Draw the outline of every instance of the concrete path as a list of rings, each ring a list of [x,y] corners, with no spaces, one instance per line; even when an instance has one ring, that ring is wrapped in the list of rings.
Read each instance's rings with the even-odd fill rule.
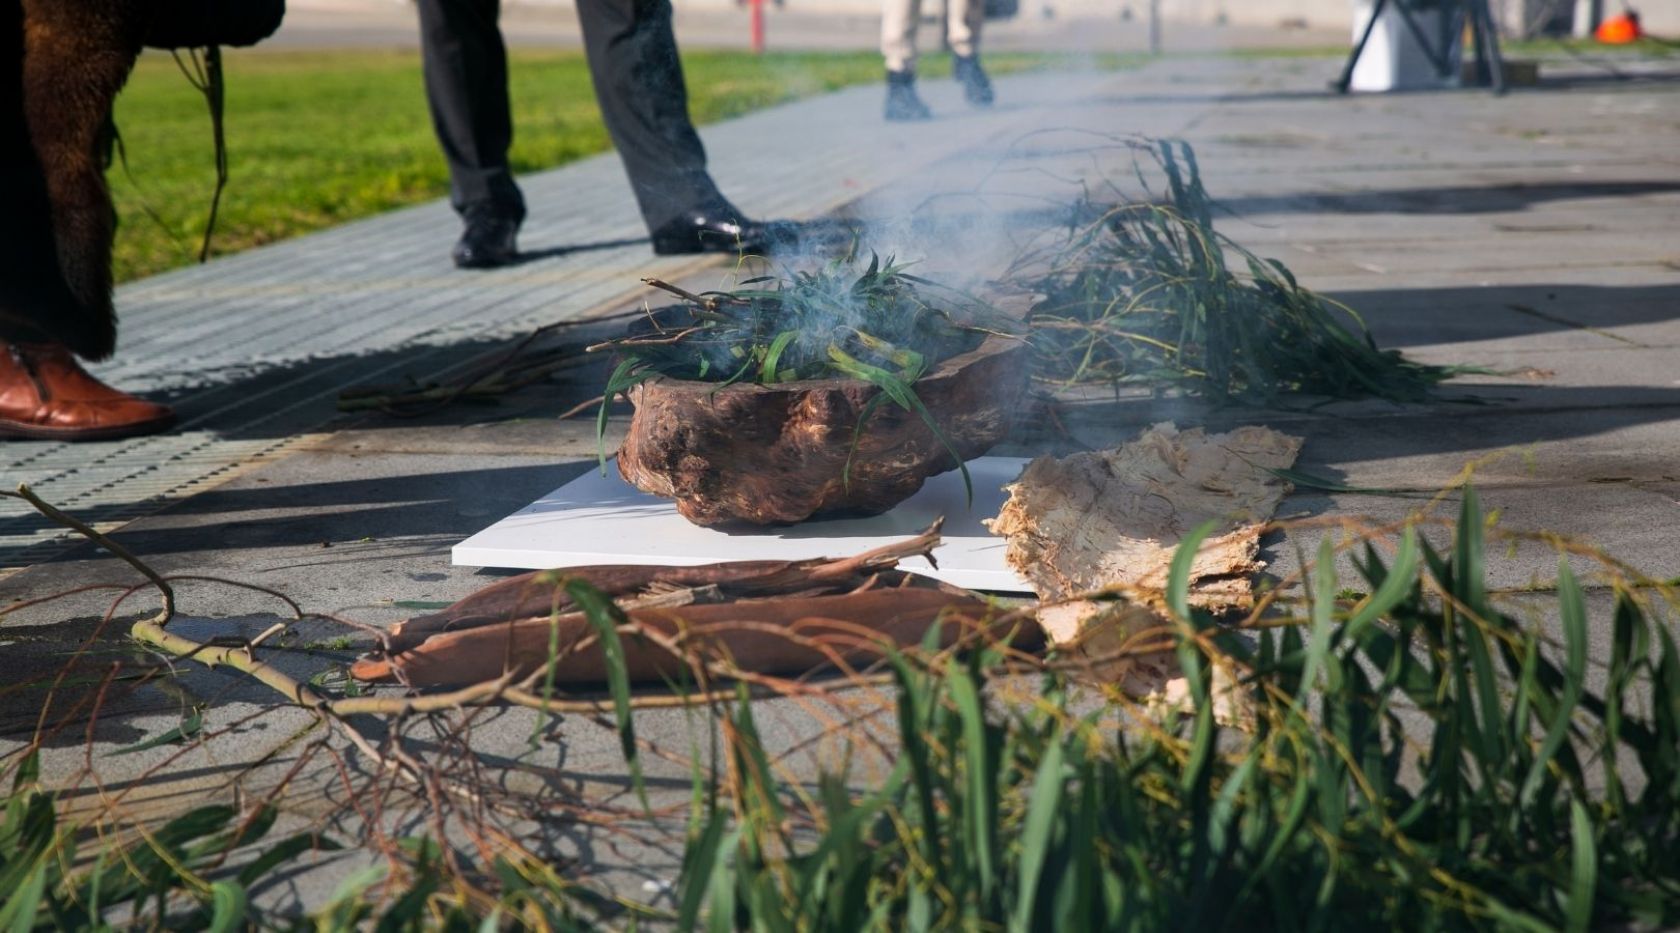
[[[1509,375],[1465,377],[1436,405],[1348,403],[1310,412],[1215,409],[1187,401],[1112,397],[1069,404],[1067,438],[1022,431],[1012,452],[1113,445],[1156,419],[1192,424],[1262,423],[1306,437],[1301,468],[1352,485],[1435,491],[1475,460],[1482,496],[1504,525],[1582,535],[1657,576],[1680,575],[1680,122],[1680,87],[1662,64],[1625,66],[1627,81],[1579,70],[1501,99],[1471,92],[1338,99],[1322,92],[1336,61],[1170,60],[1133,73],[1007,79],[994,112],[967,112],[947,85],[930,89],[940,119],[925,126],[883,127],[877,88],[862,88],[720,124],[705,134],[724,187],[754,212],[807,218],[829,211],[880,223],[871,243],[950,277],[988,278],[1043,207],[1126,165],[1099,134],[1182,135],[1195,144],[1209,189],[1231,210],[1224,232],[1365,313],[1379,342],[1429,362],[1477,364]],[[443,258],[456,228],[441,204],[417,208],[124,287],[124,348],[108,375],[180,401],[188,423],[170,438],[85,448],[10,443],[0,453],[8,482],[23,478],[97,522],[157,511],[122,527],[117,539],[163,572],[227,577],[287,592],[309,609],[381,624],[406,614],[398,602],[455,600],[495,577],[448,564],[449,545],[593,465],[593,426],[551,416],[598,393],[603,374],[585,364],[488,407],[459,406],[412,422],[375,416],[334,421],[333,398],[343,385],[434,375],[500,349],[532,325],[631,306],[643,273],[715,286],[725,267],[649,258],[610,156],[530,178],[532,263],[488,275],[452,271]],[[241,791],[260,794],[317,747],[295,735],[307,720],[236,674],[187,670],[179,676],[110,688],[96,724],[78,707],[96,688],[69,682],[51,695],[47,774],[84,786],[87,761],[134,818]],[[470,740],[509,798],[563,821],[510,823],[579,862],[576,872],[622,896],[663,902],[679,851],[691,720],[676,710],[640,713],[656,805],[674,807],[665,819],[629,820],[617,739],[586,714],[545,725],[507,711],[480,720]],[[15,684],[0,705],[0,741],[14,747],[36,728],[50,677],[77,644],[121,653],[121,640],[97,634],[109,595],[87,594],[10,615],[0,630]],[[47,543],[46,525],[6,503],[0,523],[24,569],[0,580],[0,606],[96,581],[135,579],[109,555]],[[758,704],[767,747],[803,775],[820,759],[822,716],[869,715],[869,696],[842,697],[821,709],[784,700]],[[267,597],[211,583],[183,586],[183,633],[252,637],[285,616]],[[302,768],[282,800],[291,821],[362,839],[370,826],[344,807],[357,795],[319,756]],[[355,654],[329,639],[343,630],[321,620],[297,626],[274,663],[310,677]],[[1302,490],[1284,503],[1287,514],[1402,516],[1415,501]],[[103,752],[165,732],[192,706],[233,738],[108,758]],[[267,895],[273,903],[318,903],[345,870],[327,859]],[[1555,571],[1555,552],[1534,546],[1496,564],[1497,583],[1520,588]],[[1291,567],[1293,544],[1271,544],[1277,572]],[[452,768],[466,765],[442,740],[429,749]],[[131,603],[117,611],[118,626],[142,610]],[[580,346],[602,330],[563,335]]]

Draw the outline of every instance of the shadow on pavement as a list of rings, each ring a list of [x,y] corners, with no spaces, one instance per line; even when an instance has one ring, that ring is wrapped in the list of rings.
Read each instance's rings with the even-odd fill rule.
[[[1460,186],[1373,190],[1344,193],[1313,192],[1218,199],[1217,206],[1236,216],[1276,213],[1385,214],[1429,215],[1505,213],[1525,211],[1537,205],[1562,200],[1632,197],[1680,191],[1680,180],[1669,178],[1644,181],[1574,182]]]
[[[1598,332],[1607,348],[1622,340],[1631,348],[1639,345],[1636,336],[1616,329],[1662,324],[1680,317],[1680,285],[1597,286],[1538,284],[1533,285],[1340,291],[1331,296],[1361,313],[1380,346],[1401,348],[1416,346],[1482,342],[1578,331]],[[1473,365],[1478,361],[1468,358],[1460,362]]]

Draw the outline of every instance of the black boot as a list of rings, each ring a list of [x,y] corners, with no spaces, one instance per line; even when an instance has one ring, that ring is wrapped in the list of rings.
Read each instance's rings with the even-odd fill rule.
[[[969,56],[953,56],[953,76],[963,87],[965,98],[971,105],[979,107],[988,106],[994,102],[994,94],[991,82],[979,63],[977,54]]]
[[[918,96],[915,89],[915,73],[911,71],[889,71],[887,73],[887,93],[884,112],[885,119],[892,121],[928,120],[931,116],[931,112],[924,102]]]

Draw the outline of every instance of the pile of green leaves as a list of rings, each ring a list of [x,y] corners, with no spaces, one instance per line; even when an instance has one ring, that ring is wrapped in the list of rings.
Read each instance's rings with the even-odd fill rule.
[[[997,661],[981,653],[957,660],[931,652],[897,659],[899,745],[886,783],[861,794],[843,774],[827,775],[813,793],[774,782],[746,701],[734,707],[736,812],[716,806],[693,829],[682,879],[679,926],[759,930],[992,929],[1217,930],[1221,929],[1580,930],[1627,922],[1665,929],[1680,921],[1680,656],[1672,631],[1624,589],[1603,621],[1611,656],[1589,686],[1588,603],[1567,562],[1559,565],[1560,643],[1502,613],[1487,596],[1482,517],[1470,494],[1448,555],[1408,531],[1387,563],[1368,545],[1355,562],[1369,596],[1340,603],[1332,548],[1320,551],[1305,616],[1246,640],[1187,605],[1189,566],[1199,534],[1180,547],[1168,592],[1180,625],[1177,652],[1195,701],[1194,712],[1163,729],[1117,724],[1113,709],[1075,713],[1061,677],[1046,675],[1037,701],[987,707],[988,685]],[[1220,729],[1212,713],[1211,665],[1239,659],[1260,716],[1253,735]]]
[[[82,851],[86,828],[68,824],[59,817],[53,796],[40,787],[38,757],[33,751],[13,771],[11,792],[0,800],[0,928],[12,931],[111,929],[110,917],[120,916],[128,926],[225,931],[244,929],[257,921],[246,893],[251,886],[303,853],[338,848],[328,840],[308,833],[271,841],[260,854],[235,868],[224,864],[237,849],[249,849],[265,840],[279,813],[266,806],[244,817],[232,806],[210,805],[192,810],[123,844],[102,836],[91,853]]]
[[[860,273],[855,255],[833,260],[815,269],[748,279],[738,289],[706,293],[654,320],[648,331],[605,344],[623,359],[613,381],[662,375],[685,380],[774,384],[806,379],[852,377],[875,381],[881,372],[908,384],[941,359],[977,347],[986,326],[996,326],[982,305],[972,299],[904,271],[904,267],[874,255]]]
[[[53,796],[38,785],[38,759],[31,753],[14,772],[12,790],[0,802],[0,929],[15,931],[146,929],[232,931],[252,929],[347,930],[497,929],[481,923],[491,915],[523,921],[527,929],[586,930],[615,909],[610,900],[566,878],[551,865],[529,858],[497,857],[484,878],[471,879],[496,890],[467,901],[461,892],[475,890],[452,873],[436,841],[424,835],[394,839],[384,864],[372,864],[345,875],[330,898],[306,918],[260,911],[250,896],[254,888],[292,873],[305,853],[340,849],[330,839],[309,833],[267,841],[278,811],[263,807],[243,820],[232,806],[212,805],[197,808],[123,844],[102,833],[93,847],[86,844],[90,828],[67,823],[57,813]],[[250,856],[235,866],[230,857],[235,855]]]
[[[1286,395],[1302,393],[1338,399],[1375,397],[1404,402],[1422,401],[1457,370],[1413,363],[1394,351],[1380,350],[1354,311],[1301,286],[1281,261],[1261,259],[1213,229],[1214,203],[1203,186],[1193,150],[1186,142],[1129,143],[1137,158],[1155,165],[1166,180],[1166,192],[1112,206],[1082,203],[1066,237],[1023,283],[1046,296],[1029,317],[1041,377],[1063,383],[1173,385],[1202,395],[1254,404],[1271,403]]]

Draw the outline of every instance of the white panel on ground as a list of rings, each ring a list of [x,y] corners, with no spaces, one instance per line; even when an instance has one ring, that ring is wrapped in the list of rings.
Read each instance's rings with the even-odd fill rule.
[[[1001,486],[1015,481],[1026,461],[1018,458],[982,457],[968,462],[975,496],[970,508],[960,474],[953,471],[934,477],[914,496],[885,514],[868,518],[813,521],[785,527],[715,529],[696,526],[680,516],[672,502],[638,491],[621,480],[615,465],[609,465],[606,477],[594,469],[454,547],[452,557],[455,565],[502,568],[545,569],[605,564],[688,565],[737,560],[785,560],[851,556],[918,533],[944,515],[943,544],[934,552],[937,569],[919,557],[905,562],[902,568],[966,588],[1003,592],[1031,592],[1030,587],[1005,562],[1005,541],[988,532],[980,521],[996,516],[1006,497]]]

